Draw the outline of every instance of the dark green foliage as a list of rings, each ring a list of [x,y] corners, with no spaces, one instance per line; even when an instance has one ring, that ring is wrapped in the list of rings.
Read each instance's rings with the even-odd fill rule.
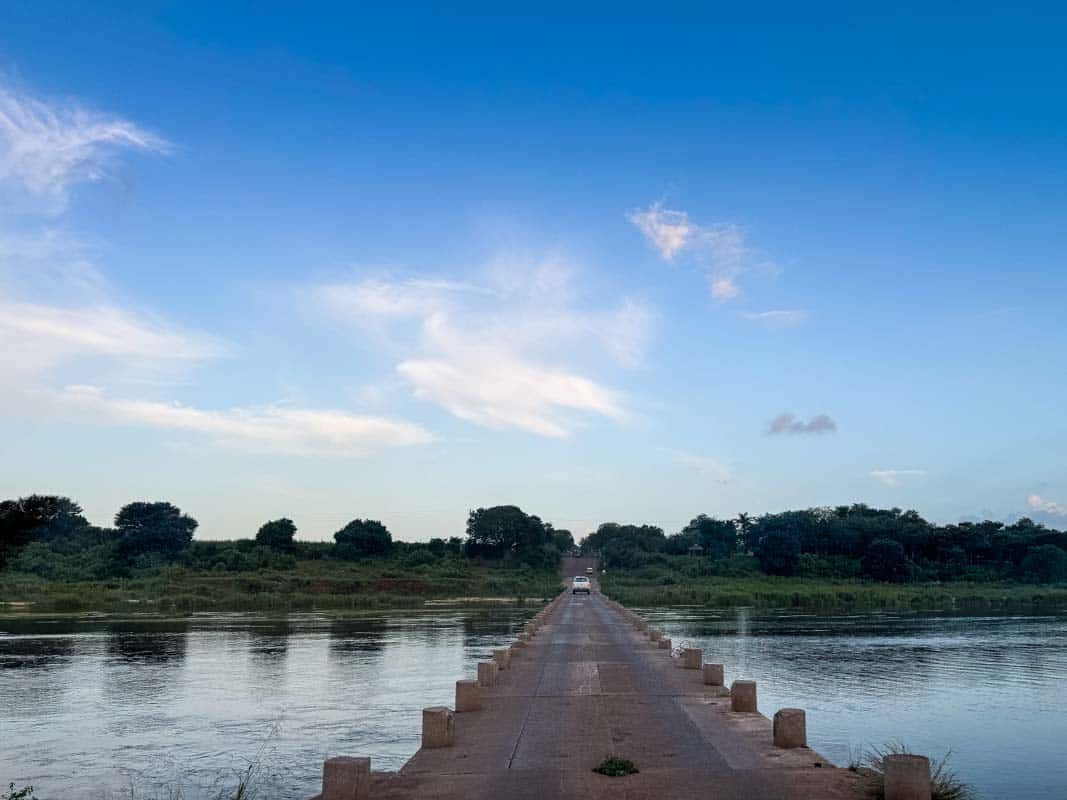
[[[517,560],[533,566],[539,566],[557,563],[559,556],[553,537],[554,532],[550,524],[544,523],[539,517],[526,514],[518,507],[509,505],[478,509],[470,512],[467,523],[467,537],[465,551],[468,556],[478,558]]]
[[[859,577],[862,571],[861,560],[843,556],[821,556],[810,553],[801,553],[796,573],[800,577],[817,578],[846,579]]]
[[[0,567],[22,548],[34,540],[48,540],[75,533],[87,527],[88,523],[82,515],[82,508],[68,498],[56,496],[32,495],[19,499],[0,502]]]
[[[145,556],[166,560],[189,547],[198,524],[196,520],[182,513],[180,509],[168,502],[136,502],[124,506],[115,517],[115,526],[120,536],[119,546],[122,553],[132,561]]]
[[[1030,581],[1038,583],[1050,583],[1067,581],[1067,552],[1054,545],[1048,544],[1043,544],[1028,549],[1027,554],[1022,561],[1021,568],[1024,579]]]
[[[393,544],[391,535],[387,528],[379,521],[367,519],[354,519],[333,535],[337,546],[335,552],[337,557],[346,560],[357,560],[364,557],[387,554],[392,548]]]
[[[886,538],[879,538],[870,543],[862,560],[863,571],[867,576],[879,581],[899,583],[910,579],[916,567],[907,557],[903,546],[900,542]]]
[[[620,777],[638,773],[639,771],[632,761],[615,756],[611,756],[600,763],[593,771],[597,773],[611,777]]]
[[[561,553],[566,553],[575,547],[575,541],[571,531],[564,529],[555,529],[552,533],[553,542],[557,550]]]
[[[582,543],[582,552],[588,554],[603,551],[612,543],[617,543],[638,549],[647,553],[654,553],[664,551],[667,541],[662,529],[656,526],[644,525],[621,525],[617,523],[603,523],[598,527],[597,531],[587,536]]]
[[[692,520],[680,534],[669,538],[674,539],[679,537],[684,540],[685,552],[694,544],[699,545],[703,550],[704,556],[715,560],[733,555],[738,550],[738,530],[733,522],[718,520],[702,514]]]
[[[291,551],[295,549],[294,537],[297,531],[295,524],[289,518],[281,518],[264,523],[257,532],[255,539],[258,544],[278,550]]]
[[[795,574],[799,565],[801,550],[801,541],[798,535],[789,530],[773,530],[761,538],[757,552],[761,568],[765,572],[772,575],[790,576]]]

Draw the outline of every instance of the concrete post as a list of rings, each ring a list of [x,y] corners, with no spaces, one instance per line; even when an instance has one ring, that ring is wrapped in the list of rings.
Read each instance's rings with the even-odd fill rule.
[[[703,681],[704,685],[719,686],[724,686],[724,665],[718,664],[707,663],[703,665]]]
[[[510,662],[510,653],[508,649],[505,648],[501,649],[493,649],[493,659],[497,664],[500,671],[508,669]]]
[[[774,746],[780,748],[793,748],[806,747],[806,717],[804,709],[787,708],[777,711],[773,718],[773,738]]]
[[[441,706],[424,708],[422,714],[422,747],[427,749],[449,747],[454,744],[454,715],[451,709]]]
[[[683,668],[696,670],[701,668],[703,653],[702,649],[692,648],[686,648],[683,652]]]
[[[477,680],[460,680],[456,682],[456,691],[455,708],[456,712],[471,712],[480,710],[481,706],[479,684]]]
[[[668,638],[662,638],[658,640],[658,648],[663,649],[670,650],[672,646],[672,640]]]
[[[757,712],[757,695],[756,682],[749,680],[735,680],[731,686],[731,703],[732,711],[739,712],[753,713]]]
[[[493,686],[496,682],[499,667],[495,661],[485,661],[479,662],[477,667],[478,681],[479,686],[485,688]]]
[[[321,800],[368,800],[370,792],[370,758],[342,757],[329,758],[324,762]]]
[[[884,800],[931,800],[932,790],[929,760],[925,756],[909,754],[893,754],[884,756]]]
[[[661,631],[654,629],[649,631],[649,639],[654,642],[660,640],[663,635]]]

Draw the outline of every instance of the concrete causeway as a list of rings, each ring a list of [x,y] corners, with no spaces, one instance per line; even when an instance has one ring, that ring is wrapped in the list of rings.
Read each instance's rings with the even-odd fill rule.
[[[519,641],[478,668],[480,681],[466,680],[457,685],[457,710],[441,708],[424,710],[423,746],[397,773],[371,772],[368,758],[331,759],[325,765],[323,800],[371,800],[409,798],[515,800],[665,798],[712,798],[753,800],[785,798],[841,799],[863,797],[858,775],[835,767],[813,750],[795,745],[804,741],[803,714],[782,715],[776,735],[768,718],[745,709],[755,686],[725,687],[704,682],[721,682],[721,673],[712,653],[675,654],[637,615],[599,594],[571,595],[569,588],[531,620]],[[615,778],[596,774],[593,769],[609,755],[630,759],[639,773]],[[565,577],[585,570],[586,560],[567,559]]]

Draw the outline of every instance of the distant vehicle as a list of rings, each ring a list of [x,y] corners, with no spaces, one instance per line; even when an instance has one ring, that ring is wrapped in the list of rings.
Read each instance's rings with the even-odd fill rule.
[[[588,577],[584,576],[577,576],[573,578],[572,589],[572,594],[576,594],[580,592],[583,592],[587,594],[591,594],[591,585]]]
[[[593,567],[587,567],[585,571],[587,575],[591,575],[595,572],[594,571]]]

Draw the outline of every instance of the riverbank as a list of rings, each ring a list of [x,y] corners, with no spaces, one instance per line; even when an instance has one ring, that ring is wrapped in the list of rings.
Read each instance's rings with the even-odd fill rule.
[[[893,584],[849,579],[788,578],[771,576],[725,577],[711,576],[691,578],[666,571],[642,569],[633,571],[620,571],[599,576],[601,589],[607,596],[629,607],[694,606],[721,608],[748,606],[767,608],[801,608],[827,611],[861,609],[1060,609],[1067,608],[1067,586],[1036,585],[1007,582],[958,582]]]
[[[402,608],[415,608],[430,604],[513,604],[555,596],[560,587],[557,571],[484,564],[458,557],[441,559],[437,564],[403,568],[390,559],[373,559],[357,564],[330,560],[299,561],[289,569],[234,572],[200,571],[173,566],[124,577],[95,581],[58,581],[10,571],[0,572],[0,613],[141,612],[173,614],[213,611],[293,611]]]

